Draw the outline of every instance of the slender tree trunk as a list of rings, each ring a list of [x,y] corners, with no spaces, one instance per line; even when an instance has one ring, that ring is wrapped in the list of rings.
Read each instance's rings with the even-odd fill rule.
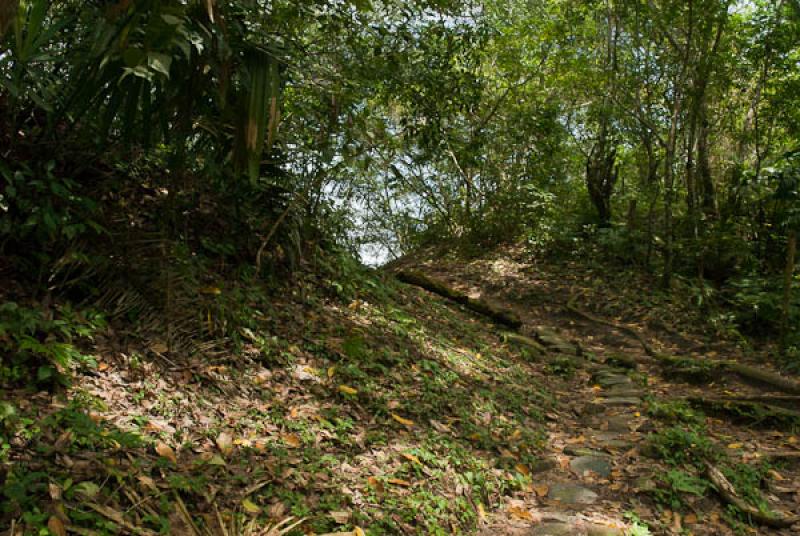
[[[790,327],[789,323],[791,308],[791,302],[797,241],[797,234],[795,229],[790,229],[787,241],[787,250],[786,263],[784,275],[784,287],[782,309],[782,319],[780,344],[782,352],[786,352]]]
[[[662,283],[665,288],[670,288],[673,270],[674,256],[673,204],[675,195],[674,186],[674,164],[678,131],[678,126],[681,110],[681,95],[675,94],[671,122],[664,158],[664,227],[664,265],[662,277]]]

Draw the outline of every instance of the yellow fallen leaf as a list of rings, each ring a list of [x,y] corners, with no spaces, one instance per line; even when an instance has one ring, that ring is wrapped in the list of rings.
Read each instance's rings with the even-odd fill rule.
[[[519,473],[525,476],[529,476],[530,475],[530,471],[528,467],[526,465],[522,464],[518,464],[514,467]]]
[[[256,515],[261,512],[261,508],[249,499],[245,498],[241,503],[243,509],[249,514]]]
[[[359,527],[355,527],[352,533],[353,535],[354,536],[366,536],[364,530]]]
[[[177,458],[175,453],[173,449],[162,441],[158,441],[155,446],[155,449],[158,455],[169,460],[177,465]]]
[[[296,434],[282,434],[282,438],[285,444],[291,448],[298,448],[302,445],[302,441],[300,437]]]
[[[482,503],[478,502],[477,505],[477,510],[478,516],[480,520],[485,520],[486,518],[486,514],[485,509]]]
[[[641,415],[641,413],[640,412],[636,412],[632,415],[634,415],[634,417],[640,417]]]
[[[48,521],[47,526],[48,529],[53,536],[67,536],[67,531],[63,521],[57,517],[51,516]]]
[[[408,427],[413,427],[415,423],[411,420],[402,417],[394,413],[391,413],[392,418],[396,421]]]
[[[332,366],[327,369],[327,374],[328,378],[332,378],[335,374],[336,370],[336,366]]]
[[[422,464],[418,457],[412,454],[408,453],[401,453],[401,456],[410,461],[419,465],[423,465]]]
[[[358,392],[358,390],[352,387],[342,384],[343,385],[339,385],[338,389],[341,393],[349,395],[356,395]]]
[[[519,429],[516,429],[509,437],[510,440],[515,440],[521,437],[522,433],[523,432]]]
[[[220,288],[212,286],[208,286],[200,289],[200,293],[205,294],[216,295],[220,295],[222,292]]]
[[[405,487],[408,487],[412,486],[411,482],[401,479],[395,478],[391,478],[387,480],[387,481],[392,484]]]
[[[532,521],[533,517],[529,511],[516,506],[513,506],[508,509],[508,513],[512,516],[517,518],[521,520]]]
[[[738,449],[742,448],[742,444],[740,443],[730,443],[732,444],[728,444],[727,447],[729,449]]]

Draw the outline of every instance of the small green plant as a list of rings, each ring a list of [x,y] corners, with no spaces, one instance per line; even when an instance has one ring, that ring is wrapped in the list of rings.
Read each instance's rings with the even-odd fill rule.
[[[574,363],[569,357],[555,357],[544,369],[550,374],[569,378],[573,376],[576,368]]]
[[[654,490],[654,495],[657,501],[675,510],[681,509],[684,503],[682,495],[689,494],[700,496],[704,496],[711,486],[711,483],[705,479],[680,469],[673,469],[659,477],[660,482],[660,486]]]
[[[703,414],[692,408],[686,401],[676,400],[654,401],[649,402],[647,408],[647,412],[651,417],[671,423],[699,425],[703,422],[704,418]]]
[[[58,308],[58,317],[50,318],[40,309],[25,307],[13,302],[6,302],[0,306],[0,355],[0,385],[15,385],[29,380],[33,374],[33,384],[39,387],[66,383],[66,374],[73,363],[93,364],[93,358],[84,355],[72,344],[79,338],[90,338],[94,330],[103,326],[103,318],[97,315],[79,315],[67,307]]]
[[[704,467],[706,462],[719,459],[720,454],[717,448],[704,433],[704,428],[697,426],[691,426],[686,428],[679,426],[674,426],[660,431],[649,438],[649,444],[656,455],[670,465],[675,466],[689,464],[699,469]]]
[[[625,532],[625,536],[651,536],[651,533],[647,524],[641,520],[639,516],[634,511],[629,511],[624,513],[623,517],[632,523]]]

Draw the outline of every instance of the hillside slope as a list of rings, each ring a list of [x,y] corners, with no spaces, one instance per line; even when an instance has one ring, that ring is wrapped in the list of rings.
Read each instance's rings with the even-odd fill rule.
[[[800,472],[768,454],[797,459],[794,415],[739,415],[739,420],[706,417],[685,400],[709,394],[709,385],[697,386],[668,376],[645,356],[635,339],[562,311],[565,290],[590,277],[572,267],[576,280],[568,281],[555,266],[531,265],[507,251],[501,257],[467,262],[439,256],[407,258],[381,273],[355,269],[338,278],[307,274],[287,288],[272,292],[230,281],[200,291],[222,299],[235,296],[235,317],[244,319],[235,338],[195,343],[193,353],[172,349],[158,338],[137,336],[125,324],[97,325],[92,342],[83,338],[70,387],[36,392],[21,389],[6,392],[4,425],[2,526],[14,533],[130,534],[310,534],[663,534],[684,530],[694,534],[729,534],[755,520],[716,499],[702,472],[705,462],[721,466],[744,494],[768,512],[796,510]],[[408,265],[515,312],[523,321],[519,337],[443,297],[395,281],[391,270]],[[710,385],[713,393],[771,394],[722,377]],[[671,330],[675,353],[696,336]],[[210,309],[199,308],[194,314],[201,325],[216,323]],[[681,316],[679,310],[659,302],[662,317]],[[762,528],[760,534],[792,534],[792,528]],[[581,305],[603,293],[586,290]]]

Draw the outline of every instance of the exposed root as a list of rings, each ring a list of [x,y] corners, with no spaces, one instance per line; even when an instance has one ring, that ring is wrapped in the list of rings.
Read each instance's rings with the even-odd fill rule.
[[[734,487],[719,469],[709,464],[707,467],[707,473],[710,481],[714,484],[715,488],[724,501],[733,505],[747,515],[754,521],[760,524],[776,528],[786,528],[800,522],[800,516],[774,512],[764,512],[744,501],[737,493]]]
[[[569,311],[589,321],[604,325],[625,333],[634,338],[640,343],[646,354],[663,364],[671,366],[691,364],[695,364],[700,368],[708,368],[714,370],[721,370],[733,372],[744,379],[767,385],[779,391],[800,395],[800,383],[775,373],[730,360],[701,360],[687,359],[671,356],[655,351],[638,331],[632,328],[603,319],[582,311],[575,306],[572,300],[565,305]]]

